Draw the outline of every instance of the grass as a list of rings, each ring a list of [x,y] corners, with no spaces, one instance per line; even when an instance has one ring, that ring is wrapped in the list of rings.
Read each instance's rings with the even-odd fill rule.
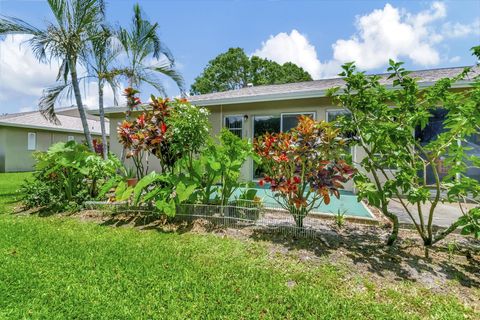
[[[23,182],[23,181],[31,176],[32,172],[21,172],[19,173],[0,173],[0,214],[6,212],[11,209],[11,208],[16,201],[17,192],[16,192]]]
[[[72,218],[55,216],[47,217],[7,215],[0,215],[0,319],[38,318],[53,319],[75,318],[86,319],[294,319],[410,319],[415,318],[458,319],[468,316],[475,318],[472,310],[465,307],[454,297],[447,294],[435,294],[410,282],[398,282],[380,287],[360,275],[355,275],[332,265],[301,262],[292,255],[273,254],[266,243],[190,233],[164,233],[153,230],[145,231],[127,227],[121,228],[106,227]]]
[[[318,319],[322,318],[353,319],[404,319],[430,317],[437,319],[456,319],[472,312],[451,296],[431,293],[410,283],[402,283],[381,288],[361,277],[345,280],[346,272],[327,264],[318,266],[301,263],[289,256],[271,256],[264,243],[247,242],[210,235],[164,233],[126,228],[110,228],[69,218],[0,215],[0,318],[10,319],[25,318],[93,318],[157,318],[180,319],[194,318],[211,319],[271,318],[284,319],[295,318]]]

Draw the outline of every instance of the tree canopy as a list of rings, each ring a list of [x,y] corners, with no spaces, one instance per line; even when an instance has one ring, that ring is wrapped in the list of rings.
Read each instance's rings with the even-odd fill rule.
[[[256,56],[248,57],[242,48],[230,48],[227,52],[222,53],[210,61],[201,74],[195,80],[191,87],[191,94],[201,94],[231,90],[246,87],[250,83],[255,86],[259,85],[276,84],[280,84],[312,80],[311,75],[302,68],[290,62],[281,65],[273,61]]]

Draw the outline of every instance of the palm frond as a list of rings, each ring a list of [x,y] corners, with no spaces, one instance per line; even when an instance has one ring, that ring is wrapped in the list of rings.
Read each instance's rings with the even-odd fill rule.
[[[153,74],[149,73],[145,73],[139,77],[139,81],[150,85],[156,89],[163,97],[167,97],[167,94],[165,88],[159,79],[154,76]]]
[[[152,71],[160,73],[172,79],[180,89],[183,95],[185,88],[185,84],[183,78],[179,72],[173,68],[174,60],[173,54],[161,40],[158,34],[159,27],[158,23],[152,23],[144,18],[140,7],[137,3],[133,9],[134,12],[131,25],[129,29],[120,28],[114,33],[127,56],[129,61],[129,65],[122,74],[128,78],[130,85],[134,85],[138,86],[143,81],[152,85],[161,93],[165,94],[165,88],[160,84],[158,79],[150,75],[148,71]],[[149,66],[147,60],[151,57],[161,62],[157,65],[153,66]]]
[[[59,81],[61,78],[66,83],[68,79],[69,70],[68,59],[63,59],[63,60],[60,66],[56,79],[56,81]]]
[[[60,122],[55,112],[55,104],[66,88],[72,84],[68,82],[65,82],[49,88],[43,90],[42,96],[40,99],[38,104],[40,112],[44,118],[53,123],[59,126]]]
[[[161,64],[149,67],[148,69],[162,74],[172,79],[177,85],[182,95],[182,97],[185,93],[185,82],[183,76],[167,61],[165,61]]]
[[[22,20],[14,17],[2,16],[0,19],[0,35],[24,34],[29,35],[37,35],[43,32],[41,30]]]
[[[106,81],[109,85],[113,92],[113,102],[116,107],[118,104],[118,92],[120,89],[120,84],[116,79],[116,78],[111,77],[113,78],[107,78]]]
[[[68,7],[66,6],[68,5],[66,0],[48,0],[48,4],[51,10],[59,25],[65,25],[66,15]]]

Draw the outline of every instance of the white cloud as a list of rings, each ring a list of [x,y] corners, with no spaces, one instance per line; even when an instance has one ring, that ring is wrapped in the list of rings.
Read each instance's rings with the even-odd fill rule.
[[[334,75],[338,73],[338,65],[330,63],[322,64],[317,55],[315,47],[311,44],[306,36],[293,28],[290,34],[283,32],[274,36],[272,35],[267,41],[263,42],[261,48],[253,52],[254,55],[272,60],[282,64],[288,62],[294,63],[301,67],[311,74],[312,78],[319,78]]]
[[[473,22],[469,24],[455,23],[448,22],[444,24],[442,28],[442,32],[446,37],[453,38],[465,37],[471,35],[480,35],[480,17]]]
[[[82,100],[83,104],[90,108],[97,108],[99,104],[98,103],[98,82],[93,81],[88,83],[88,85],[82,86],[81,92],[82,96]],[[113,106],[114,102],[114,95],[112,90],[109,85],[104,85],[104,107]],[[121,99],[120,94],[124,90],[123,86],[118,92],[117,97],[119,100]],[[120,103],[123,101],[118,101]],[[70,102],[73,104],[73,101]]]
[[[0,92],[3,92],[0,96],[0,102],[2,106],[2,111],[14,112],[20,105],[31,107],[36,106],[43,89],[50,84],[54,83],[57,75],[56,68],[48,65],[39,63],[25,42],[30,37],[21,35],[8,36],[0,42]]]
[[[461,61],[460,56],[449,57],[441,54],[437,46],[450,38],[480,34],[480,18],[469,24],[454,23],[448,22],[441,24],[443,19],[447,16],[447,9],[444,2],[433,2],[428,9],[415,13],[411,13],[404,9],[395,7],[388,3],[381,9],[377,9],[367,14],[357,17],[355,23],[356,31],[349,39],[339,39],[332,44],[333,58],[329,60],[319,60],[315,46],[311,44],[305,35],[294,29],[289,33],[284,32],[273,35],[266,41],[252,54],[273,60],[279,63],[292,62],[302,67],[316,79],[338,75],[342,63],[354,61],[361,70],[374,70],[386,66],[389,59],[400,60],[409,60],[418,65],[425,67],[434,66],[443,61],[453,63]]]
[[[461,59],[461,57],[459,56],[455,56],[451,58],[448,60],[450,63],[456,63],[460,61]]]
[[[26,107],[21,107],[19,110],[19,112],[30,112],[35,110],[35,108],[31,106],[24,106]]]
[[[30,37],[22,35],[16,35],[14,36],[6,36],[0,43],[0,112],[6,112],[31,111],[37,109],[38,101],[42,94],[43,90],[55,84],[58,68],[58,63],[53,62],[51,66],[47,64],[39,63],[29,47],[27,42]],[[98,106],[98,91],[96,82],[92,82],[81,86],[82,99],[84,104],[91,108]],[[104,100],[106,105],[113,105],[113,93],[108,86],[106,86]],[[75,104],[74,98],[59,101],[58,106],[66,106]],[[84,68],[79,68],[79,75],[85,72]]]
[[[356,27],[357,33],[349,39],[339,39],[332,46],[334,59],[342,63],[351,61],[355,61],[358,67],[362,69],[373,69],[378,68],[386,64],[390,58],[395,59],[410,58],[414,63],[424,66],[431,66],[440,63],[440,55],[433,45],[443,40],[442,36],[435,32],[432,23],[446,16],[446,9],[444,3],[434,2],[429,9],[416,14],[412,14],[388,4],[382,9],[378,9],[366,15],[357,18]]]

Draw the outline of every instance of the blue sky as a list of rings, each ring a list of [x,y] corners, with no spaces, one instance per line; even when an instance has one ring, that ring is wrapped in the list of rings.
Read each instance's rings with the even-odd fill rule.
[[[469,48],[480,43],[480,0],[472,1],[463,0],[435,2],[429,1],[299,1],[263,0],[253,1],[144,1],[138,1],[149,19],[160,24],[160,36],[176,57],[178,67],[189,86],[200,73],[210,59],[232,47],[243,47],[248,54],[256,54],[282,63],[289,61],[299,64],[312,74],[313,78],[324,78],[336,75],[341,64],[346,61],[356,60],[361,68],[371,73],[384,71],[389,57],[405,61],[408,68],[417,69],[470,65],[476,61],[470,56]],[[38,64],[31,55],[26,45],[19,46],[26,39],[21,37],[8,37],[0,41],[0,113],[34,109],[43,89],[54,83],[56,68]],[[45,20],[52,20],[46,1],[12,0],[0,0],[0,14],[21,18],[36,26],[43,27]],[[109,0],[107,8],[108,18],[111,23],[125,25],[129,23],[135,1],[123,0]],[[85,89],[85,103],[90,107],[95,107],[96,96],[93,84]],[[173,83],[166,80],[169,95],[178,94]],[[146,97],[152,88],[141,88]]]

